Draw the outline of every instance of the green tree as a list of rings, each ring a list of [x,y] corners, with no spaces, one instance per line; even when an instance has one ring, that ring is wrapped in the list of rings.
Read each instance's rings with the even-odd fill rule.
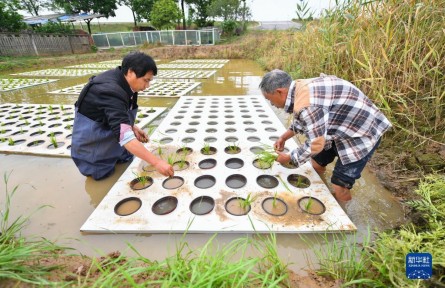
[[[96,13],[104,15],[107,18],[111,16],[115,16],[115,12],[113,12],[117,9],[116,2],[118,0],[72,0],[68,1],[64,0],[54,0],[55,4],[65,10],[65,12],[70,14],[85,13]],[[91,34],[91,30],[90,23],[93,19],[85,19],[88,29],[89,34]]]
[[[209,6],[207,11],[210,16],[218,18],[222,18],[224,22],[230,20],[236,21],[241,18],[246,19],[250,14],[249,8],[245,5],[246,4],[242,5],[243,0],[213,0]]]
[[[198,27],[202,27],[209,26],[213,25],[213,21],[209,19],[211,18],[210,17],[208,13],[208,9],[210,5],[212,2],[212,0],[188,0],[189,7],[189,13],[192,12],[193,18],[192,18]]]
[[[119,2],[117,2],[121,5],[127,6],[132,12],[134,22],[134,26],[137,26],[137,22],[140,21],[140,17],[138,17],[137,9],[135,5],[135,0],[119,0]]]
[[[53,1],[49,0],[14,0],[15,4],[18,10],[24,10],[28,12],[32,15],[34,16],[38,16],[39,15],[39,11],[43,8],[49,8],[51,5]]]
[[[153,8],[154,2],[154,0],[131,0],[133,3],[134,10],[136,15],[137,21],[142,21],[142,19],[144,19],[148,22],[152,21],[151,20],[150,15]]]
[[[26,28],[26,25],[23,21],[23,17],[19,14],[16,11],[12,10],[10,6],[3,2],[0,2],[0,32],[16,32]]]
[[[175,25],[181,18],[181,12],[178,7],[175,1],[171,0],[157,0],[154,4],[151,13],[151,23],[158,29],[167,29],[175,26]]]

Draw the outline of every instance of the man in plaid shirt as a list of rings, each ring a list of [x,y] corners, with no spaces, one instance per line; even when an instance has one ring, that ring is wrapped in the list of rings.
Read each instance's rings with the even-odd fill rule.
[[[325,172],[326,166],[338,156],[331,180],[333,189],[333,194],[339,203],[343,204],[352,199],[350,190],[357,179],[361,178],[361,172],[377,147],[384,132],[390,128],[391,124],[381,111],[376,107],[366,95],[348,81],[332,76],[322,75],[316,78],[292,80],[289,74],[280,70],[273,70],[265,75],[259,86],[265,98],[270,101],[272,105],[294,115],[290,128],[275,142],[274,147],[278,154],[277,161],[283,164],[291,162],[298,167],[309,160],[316,171],[321,175]],[[287,154],[282,152],[285,142],[297,133],[304,134],[307,139],[303,145]]]

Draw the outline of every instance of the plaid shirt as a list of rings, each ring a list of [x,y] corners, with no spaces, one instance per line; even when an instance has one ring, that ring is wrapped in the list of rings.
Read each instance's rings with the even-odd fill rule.
[[[311,152],[311,143],[315,138],[324,137],[325,141],[324,150],[330,149],[334,140],[342,165],[358,161],[367,155],[386,130],[390,128],[391,124],[381,111],[357,87],[345,80],[332,76],[321,74],[319,78],[306,79],[305,85],[309,91],[309,105],[295,112],[294,101],[299,96],[295,94],[296,86],[294,81],[290,87],[284,109],[289,113],[294,113],[294,119],[289,129],[297,133],[304,134],[307,139],[303,145],[291,152],[291,158],[293,163],[299,166],[314,156]]]

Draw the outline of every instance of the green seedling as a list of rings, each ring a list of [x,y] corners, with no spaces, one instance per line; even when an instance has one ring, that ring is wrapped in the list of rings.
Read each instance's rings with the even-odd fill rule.
[[[31,124],[29,122],[26,118],[25,123],[26,127],[27,126]]]
[[[232,144],[230,144],[229,143],[228,148],[231,153],[235,153],[237,152],[239,148],[238,143],[232,142]]]
[[[289,187],[283,180],[280,175],[275,175],[283,185],[291,194],[292,192]]]
[[[309,196],[308,200],[305,205],[305,207],[304,207],[306,211],[309,211],[312,206],[313,202],[313,200],[311,196]]]
[[[64,105],[61,105],[61,110],[64,110]]]
[[[210,149],[211,147],[209,143],[207,142],[205,142],[202,149],[205,155],[206,153],[207,155],[210,154]]]
[[[147,134],[150,135],[153,133],[156,128],[157,127],[153,125],[149,125],[151,126],[148,126],[148,129]]]
[[[9,138],[8,141],[8,145],[10,146],[14,146],[15,143],[13,139],[11,138]]]
[[[256,196],[252,196],[252,195],[253,194],[249,193],[246,198],[247,199],[241,200],[240,198],[240,206],[244,209],[248,208],[247,207],[251,206],[251,203],[257,198]]]
[[[44,126],[44,124],[40,119],[39,124],[40,126]]]
[[[7,141],[7,138],[0,138],[0,142],[2,143]]]
[[[140,183],[141,183],[142,186],[146,186],[145,185],[148,181],[146,177],[146,176],[141,173],[139,174],[135,172],[133,172],[133,174],[136,178],[136,180]]]
[[[51,114],[53,112],[53,108],[52,105],[48,105],[50,106],[48,107]]]
[[[167,156],[167,160],[168,164],[173,165],[173,164],[175,161],[176,156],[175,154],[171,154]]]
[[[277,190],[274,194],[273,201],[272,200],[272,205],[275,209],[276,205],[277,195]]]
[[[149,111],[151,113],[155,112],[155,110],[152,106]]]
[[[266,164],[267,166],[265,167],[269,167],[273,165],[273,164],[276,160],[278,156],[275,152],[272,152],[267,150],[263,150],[262,152],[257,153],[256,157],[259,161],[260,166],[264,165]]]
[[[50,140],[54,148],[58,148],[58,144],[55,136],[53,132],[51,132],[50,135]]]

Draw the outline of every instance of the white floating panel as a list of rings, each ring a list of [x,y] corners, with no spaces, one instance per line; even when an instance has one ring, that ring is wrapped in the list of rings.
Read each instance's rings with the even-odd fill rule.
[[[186,64],[161,64],[157,66],[160,69],[218,69],[223,67],[224,65],[225,64],[207,63],[209,64],[195,63],[188,63]]]
[[[138,93],[138,97],[180,97],[185,95],[200,85],[201,85],[201,82],[163,82],[154,80],[149,88],[145,90]],[[79,95],[85,84],[77,85],[49,92],[49,93],[53,94],[66,95]]]
[[[225,59],[179,59],[181,60],[177,60],[170,62],[170,64],[174,64],[189,63],[215,63],[224,64],[229,62],[231,60]]]
[[[93,74],[98,74],[103,72],[107,70],[105,69],[44,69],[46,70],[41,70],[26,72],[19,73],[15,74],[10,74],[12,75],[33,76],[52,76],[63,77],[61,76],[70,77],[83,76]]]
[[[205,79],[209,78],[215,74],[217,70],[160,70],[155,77],[155,78],[160,79],[164,78],[173,79]]]
[[[98,63],[108,64],[112,64],[118,66],[122,64],[122,60],[124,59],[115,59],[117,60],[112,60],[102,61]],[[155,59],[154,60],[156,63],[158,62],[160,62],[163,60]]]
[[[0,152],[18,153],[42,155],[53,155],[69,157],[70,155],[71,137],[74,114],[74,105],[50,105],[14,104],[8,103],[0,105]],[[139,111],[137,115],[137,126],[143,127],[151,122],[165,110],[165,107],[139,107]],[[57,147],[54,146],[55,142],[57,142]]]
[[[120,65],[120,62],[119,64],[109,63],[90,63],[86,64],[82,64],[70,66],[65,67],[65,68],[72,69],[85,69],[89,68],[98,69],[113,69]]]
[[[257,150],[262,144],[271,145],[286,129],[262,96],[240,96],[196,97],[187,96],[181,97],[154,133],[147,148],[167,160],[178,161],[174,178],[166,178],[158,173],[150,166],[139,159],[134,160],[82,226],[80,231],[106,233],[189,233],[269,232],[290,233],[356,230],[355,226],[338,204],[328,189],[309,163],[298,168],[292,167],[288,168],[276,163],[269,169],[257,168],[253,165],[256,155],[253,151]],[[216,153],[212,155],[204,155],[201,151],[205,142],[216,149]],[[288,140],[285,147],[290,150],[298,147],[293,140]],[[263,202],[273,215],[287,212],[281,216],[275,216],[265,212]],[[235,144],[242,150],[236,154],[228,154],[235,151]],[[300,209],[299,200],[308,201]],[[235,197],[243,197],[245,201],[240,201]],[[308,209],[312,214],[302,211]],[[139,182],[145,176],[146,181]],[[149,186],[144,188],[138,185]]]
[[[45,84],[53,82],[58,81],[58,79],[36,79],[20,78],[22,79],[15,78],[11,79],[5,78],[4,79],[0,79],[0,92],[2,92],[14,90],[38,85]]]

